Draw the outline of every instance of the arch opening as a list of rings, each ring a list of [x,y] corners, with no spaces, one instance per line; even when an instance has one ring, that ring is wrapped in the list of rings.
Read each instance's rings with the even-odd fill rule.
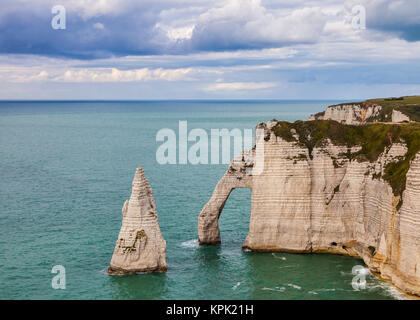
[[[220,181],[218,182],[210,199],[203,208],[198,219],[198,225],[199,245],[216,245],[221,243],[220,231],[218,222],[222,211],[232,191],[237,188],[247,188],[251,189],[252,176],[246,173],[247,164],[243,158],[239,158],[242,160],[236,161],[232,161],[227,171]]]

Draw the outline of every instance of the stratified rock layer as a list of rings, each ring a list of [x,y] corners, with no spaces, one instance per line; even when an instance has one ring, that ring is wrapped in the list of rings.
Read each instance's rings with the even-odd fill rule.
[[[252,164],[247,161],[249,158],[247,153],[242,155],[241,155],[233,160],[225,174],[216,186],[211,198],[202,210],[199,216],[199,240],[200,244],[218,244],[221,242],[218,224],[218,220],[228,197],[234,188],[251,188],[252,177],[247,174],[247,167],[252,166]]]
[[[364,124],[369,119],[378,116],[382,108],[381,106],[372,104],[368,105],[356,104],[345,104],[341,105],[337,105],[329,106],[324,112],[311,116],[308,120],[333,120],[342,123],[355,125],[360,124]]]
[[[365,124],[369,122],[377,122],[381,111],[383,107],[375,104],[363,103],[361,104],[348,104],[334,105],[330,106],[323,112],[310,116],[308,120],[310,121],[315,120],[333,120],[344,124],[353,125],[360,125]],[[393,109],[390,118],[386,114],[384,121],[391,122],[401,122],[410,121],[410,118],[408,116],[397,110]]]
[[[132,186],[132,191],[130,199],[125,201],[122,211],[122,224],[108,271],[111,274],[125,274],[147,272],[161,272],[166,271],[167,267],[166,260],[166,242],[163,238],[160,230],[153,193],[149,182],[145,177],[143,169],[140,166],[136,171]]]
[[[361,257],[372,270],[393,283],[399,288],[411,294],[420,295],[420,154],[416,155],[410,164],[401,207],[400,196],[395,196],[390,185],[381,178],[388,163],[397,161],[407,153],[407,147],[401,143],[395,143],[386,148],[375,162],[351,160],[344,154],[358,151],[357,145],[350,152],[348,147],[335,145],[328,141],[314,148],[310,154],[307,148],[296,142],[289,142],[275,135],[271,129],[274,124],[267,124],[267,137],[264,143],[264,160],[253,159],[255,152],[251,151],[249,157],[236,158],[231,164],[226,173],[217,185],[211,198],[200,213],[198,229],[200,244],[220,244],[220,235],[217,221],[229,194],[235,188],[249,187],[252,193],[250,227],[243,248],[255,251],[315,252],[334,253]],[[251,170],[245,170],[259,161],[264,161],[264,168],[261,174],[253,175]]]

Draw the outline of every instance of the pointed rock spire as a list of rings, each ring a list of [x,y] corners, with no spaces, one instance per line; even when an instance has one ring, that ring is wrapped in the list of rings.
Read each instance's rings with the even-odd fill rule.
[[[145,176],[143,168],[139,167],[136,171],[132,185],[132,192],[129,200],[126,200],[122,209],[122,224],[111,261],[107,271],[111,274],[125,274],[145,272],[163,272],[167,270],[166,257],[166,242],[163,238],[161,233],[152,190],[149,182]]]

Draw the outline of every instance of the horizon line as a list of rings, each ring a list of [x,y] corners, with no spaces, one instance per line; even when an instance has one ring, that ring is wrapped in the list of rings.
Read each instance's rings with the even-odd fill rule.
[[[257,98],[255,99],[73,99],[10,99],[0,99],[0,103],[9,102],[178,102],[216,102],[220,101],[233,102],[266,101],[264,102],[287,101],[358,101],[367,100],[362,98],[356,99],[330,99],[332,98],[324,99],[261,99]]]

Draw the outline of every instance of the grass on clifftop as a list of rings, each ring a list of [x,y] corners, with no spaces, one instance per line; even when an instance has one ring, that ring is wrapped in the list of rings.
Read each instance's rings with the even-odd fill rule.
[[[411,161],[420,150],[420,123],[386,124],[379,123],[360,126],[341,124],[335,121],[329,120],[316,120],[314,121],[297,121],[293,123],[281,121],[272,129],[275,135],[284,139],[289,142],[296,141],[301,145],[307,147],[309,152],[310,157],[312,160],[312,152],[315,147],[321,147],[328,137],[335,145],[347,146],[349,148],[356,146],[361,146],[361,150],[352,154],[349,149],[345,156],[351,160],[375,162],[381,153],[393,143],[402,142],[406,144],[408,149],[407,153],[404,158],[396,162],[391,163],[386,167],[383,179],[389,182],[395,195],[401,195],[405,189],[406,177],[409,167]],[[298,142],[293,136],[292,129],[294,129],[299,136]]]
[[[367,100],[368,103],[374,103],[379,105],[383,108],[381,112],[378,121],[391,121],[392,110],[394,109],[399,111],[410,117],[410,120],[420,122],[420,96],[410,96],[408,97],[401,97],[402,100],[394,99],[390,98],[380,99],[375,99]],[[387,113],[388,117],[386,119],[385,116]]]

